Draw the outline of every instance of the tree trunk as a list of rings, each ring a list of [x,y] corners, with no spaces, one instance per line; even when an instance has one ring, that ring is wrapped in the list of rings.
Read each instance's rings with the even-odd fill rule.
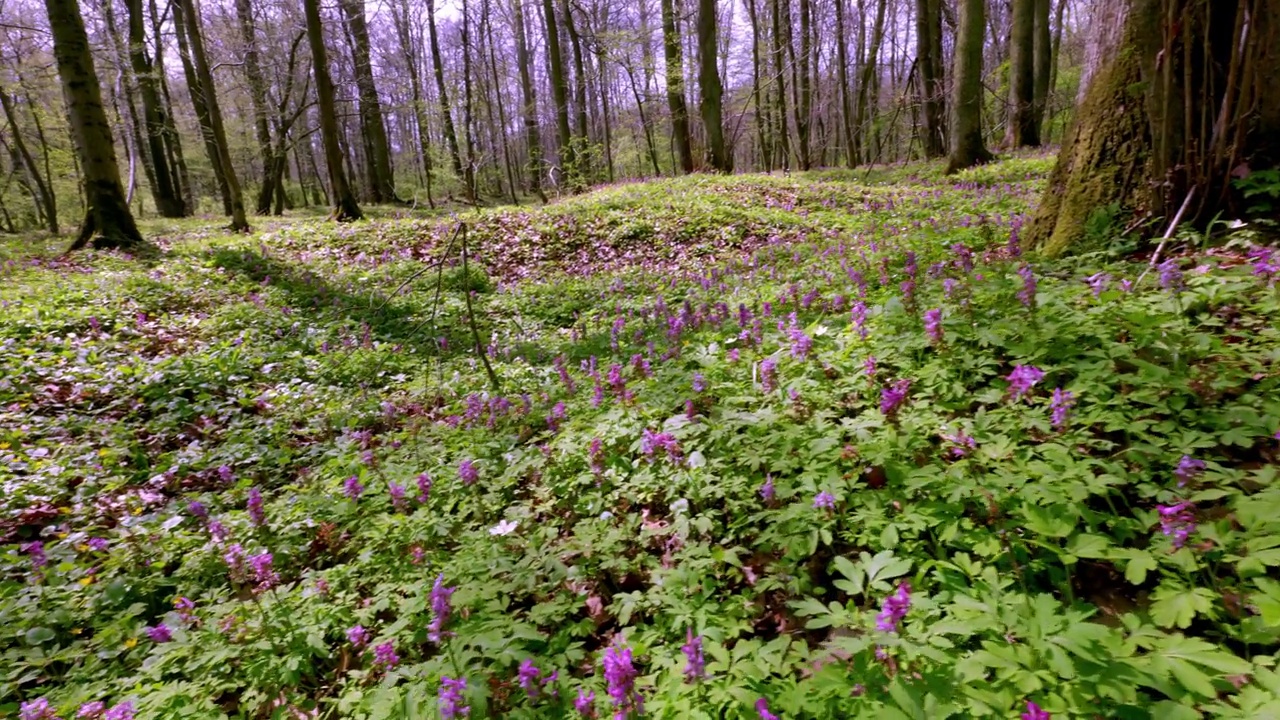
[[[462,158],[452,117],[445,81],[444,72],[435,19],[435,0],[426,0],[428,15],[428,27],[433,67],[441,113],[444,133],[454,172],[458,179],[466,184]],[[469,193],[471,189],[469,185],[464,189]]]
[[[530,60],[523,9],[524,0],[512,0],[514,31],[516,39],[517,61],[522,92],[522,112],[526,138],[530,160],[530,189],[544,204],[547,200],[540,181],[544,172],[541,142],[539,137],[536,94],[530,71]]]
[[[472,71],[471,64],[472,52],[470,42],[470,14],[467,0],[461,0],[462,24],[461,39],[464,70],[463,75],[464,98],[463,107],[463,125],[466,156],[464,170],[464,182],[467,187],[469,201],[474,205],[478,202],[478,194],[476,182],[476,161],[474,135]]]
[[[549,66],[559,148],[559,159],[562,174],[573,176],[576,163],[569,121],[568,100],[568,90],[557,21],[553,0],[543,0],[543,11],[547,48],[546,52]]]
[[[341,222],[361,219],[363,215],[349,184],[343,167],[344,155],[340,142],[334,88],[330,77],[319,4],[319,0],[303,0],[306,23],[306,30],[312,54],[320,130],[330,182],[331,198],[333,205],[331,216],[334,220]]]
[[[1010,57],[1010,76],[1009,119],[1006,129],[1006,144],[1013,148],[1040,145],[1039,133],[1036,121],[1034,99],[1035,71],[1035,26],[1036,4],[1040,0],[1013,0],[1011,22]]]
[[[797,72],[798,76],[797,90],[796,121],[800,165],[802,170],[809,170],[812,164],[811,157],[810,137],[812,116],[812,87],[810,71],[810,60],[812,37],[811,5],[810,0],[798,0],[800,21],[800,55]]]
[[[876,15],[859,85],[859,91],[857,107],[855,114],[855,151],[861,155],[863,141],[867,132],[867,124],[870,120],[869,116],[870,104],[878,94],[871,91],[878,86],[876,81],[878,58],[884,37],[887,0],[878,0]],[[978,79],[980,83],[980,72]]]
[[[275,190],[274,183],[276,161],[269,129],[266,94],[266,84],[261,67],[253,15],[251,0],[235,0],[235,7],[241,39],[245,46],[244,63],[252,110],[254,114],[254,127],[263,166],[261,183],[255,205],[255,212],[260,215],[269,214]]]
[[[774,81],[776,82],[776,115],[779,125],[777,136],[781,165],[785,172],[790,169],[790,156],[786,83],[785,79],[786,69],[782,28],[784,19],[781,6],[782,0],[772,0],[771,7]],[[785,19],[786,26],[790,25],[789,12]]]
[[[1052,0],[1035,0],[1034,35],[1034,87],[1032,112],[1034,123],[1039,132],[1041,143],[1045,142],[1043,125],[1052,74],[1053,46],[1050,21]]]
[[[158,209],[162,200],[152,161],[152,156],[144,147],[142,122],[139,118],[136,99],[136,86],[128,50],[117,23],[113,1],[103,0],[101,6],[104,21],[115,52],[118,74],[116,80],[119,99],[123,99],[127,114],[127,120],[125,132],[126,146],[130,153],[130,178],[126,194],[131,201],[135,160],[140,158],[154,202]]]
[[[568,0],[563,0],[563,14],[566,31],[569,37],[574,66],[574,100],[577,138],[574,156],[576,161],[573,174],[575,191],[581,191],[591,175],[588,126],[586,79],[581,41],[572,13],[572,3]]]
[[[917,0],[917,58],[924,119],[923,148],[926,158],[937,158],[946,155],[945,100],[945,84],[943,74],[941,0]]]
[[[432,167],[429,128],[421,77],[422,68],[419,43],[415,43],[409,25],[409,13],[407,0],[396,0],[392,5],[392,17],[402,53],[406,57],[410,78],[411,94],[415,127],[418,143],[418,149],[423,169],[428,206],[434,209],[434,200],[432,196]]]
[[[680,167],[685,174],[693,173],[694,163],[689,131],[688,114],[684,90],[684,74],[681,43],[676,24],[674,0],[660,0],[661,6],[663,45],[666,68],[666,79],[668,106],[671,117],[673,140],[679,159]]]
[[[1273,88],[1280,71],[1280,0],[1228,0],[1205,7],[1189,7],[1190,0],[1128,0],[1122,8],[1110,8],[1122,28],[1117,46],[1091,48],[1089,56],[1107,59],[1095,73],[1064,144],[1041,205],[1023,237],[1024,243],[1055,256],[1073,248],[1083,236],[1088,219],[1100,208],[1108,207],[1165,225],[1185,201],[1190,206],[1185,221],[1203,227],[1219,216],[1240,217],[1249,211],[1231,179],[1280,166],[1280,96]],[[1106,37],[1102,31],[1094,31],[1091,38]]]
[[[982,68],[985,21],[985,0],[962,0],[961,16],[957,35],[954,68],[955,100],[955,114],[950,156],[946,173],[950,174],[975,165],[988,162],[993,158],[983,142],[982,127]]]
[[[70,128],[83,174],[83,187],[86,198],[86,215],[77,237],[68,250],[83,248],[91,242],[95,248],[117,248],[134,251],[151,247],[139,233],[127,202],[121,182],[111,131],[106,116],[87,35],[78,4],[75,0],[45,0],[56,63],[66,104]]]
[[[11,129],[14,148],[35,190],[39,206],[42,210],[47,227],[51,235],[57,236],[59,232],[56,198],[48,184],[42,176],[38,165],[22,137],[17,121],[13,98],[6,91],[0,90],[0,105]]]
[[[161,113],[160,121],[164,138],[166,157],[171,169],[170,176],[175,188],[176,195],[181,198],[185,215],[193,214],[197,206],[194,187],[191,182],[182,146],[181,137],[177,131],[173,111],[173,105],[164,64],[164,52],[158,52],[153,59],[153,73],[148,77],[158,81]],[[152,30],[152,36],[157,39],[157,47],[160,47],[158,39],[162,37],[162,20],[156,0],[148,0],[148,14]]]
[[[197,120],[207,156],[221,200],[224,214],[232,215],[231,193],[222,164],[221,154],[217,146],[208,107],[199,77],[193,63],[190,46],[183,19],[184,14],[181,2],[173,2],[172,9],[179,55],[188,91]],[[192,194],[194,199],[194,188]]]
[[[491,14],[490,0],[483,0],[482,11],[482,20],[484,32],[489,51],[489,60],[494,98],[498,115],[499,130],[505,168],[512,204],[518,203],[515,174],[507,129],[507,119],[505,106],[502,96],[502,88],[498,71],[496,53]]]
[[[145,39],[145,17],[141,0],[126,0],[128,19],[129,59],[142,101],[146,140],[145,147],[150,160],[153,197],[160,215],[167,218],[182,217],[188,213],[180,191],[166,120],[166,112],[157,84],[157,72],[146,52]]]
[[[725,146],[722,118],[722,90],[717,65],[717,41],[716,0],[698,0],[697,39],[699,54],[699,82],[701,90],[701,113],[707,138],[707,148],[709,165],[718,172],[728,173],[732,171],[732,163]]]
[[[852,109],[852,99],[849,86],[848,71],[848,51],[847,47],[845,11],[846,0],[834,0],[835,4],[837,55],[837,81],[846,165],[852,170],[858,163],[854,137],[854,121]]]

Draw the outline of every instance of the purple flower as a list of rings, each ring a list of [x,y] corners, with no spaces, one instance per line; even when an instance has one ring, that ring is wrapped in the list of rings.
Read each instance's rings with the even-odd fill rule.
[[[430,477],[427,473],[422,473],[417,476],[416,480],[418,491],[418,495],[416,499],[419,504],[427,504],[432,486],[432,481]]]
[[[1120,282],[1122,292],[1126,293],[1130,292],[1133,286],[1133,281],[1128,279],[1122,279]]]
[[[206,507],[200,502],[196,500],[193,500],[188,503],[187,509],[190,514],[200,520],[208,520],[208,512]]]
[[[230,484],[235,478],[231,469],[228,465],[224,464],[217,468],[217,473],[221,481],[226,484]]]
[[[877,617],[877,629],[884,632],[896,632],[899,624],[908,612],[911,603],[910,588],[910,582],[903,581],[898,586],[895,592],[885,597],[881,611]]]
[[[44,547],[44,543],[40,541],[31,541],[31,542],[19,544],[19,548],[21,552],[28,555],[31,559],[32,568],[38,570],[46,566],[48,562]]]
[[[956,256],[955,263],[963,272],[967,273],[972,271],[974,267],[972,251],[964,245],[958,243],[951,246],[951,250]]]
[[[453,720],[460,716],[469,716],[470,707],[462,704],[464,700],[463,693],[467,687],[467,682],[465,678],[453,679],[443,675],[438,693],[438,704],[442,720]]]
[[[249,489],[246,504],[246,508],[252,523],[258,527],[263,527],[266,523],[266,519],[262,494],[258,488],[254,487]]]
[[[125,701],[114,706],[104,714],[103,720],[134,720],[135,712],[131,702]]]
[[[1178,480],[1178,486],[1181,488],[1204,472],[1206,465],[1204,461],[1193,458],[1188,455],[1184,455],[1179,462],[1175,470],[1175,476]]]
[[[759,716],[760,720],[780,720],[779,716],[769,711],[768,701],[762,697],[757,700],[755,704],[755,708]]]
[[[196,619],[194,613],[196,606],[193,600],[186,597],[180,597],[174,601],[174,608],[180,620],[185,624],[189,625],[194,623]]]
[[[1107,273],[1103,272],[1099,272],[1086,278],[1085,281],[1091,288],[1095,298],[1099,297],[1101,293],[1106,290],[1111,280],[1111,276]]]
[[[1176,259],[1170,258],[1160,264],[1157,268],[1159,272],[1159,283],[1162,288],[1169,290],[1177,295],[1184,289],[1183,274]]]
[[[1019,300],[1025,307],[1032,308],[1034,307],[1037,290],[1037,280],[1031,267],[1027,264],[1023,264],[1017,271],[1023,282],[1023,287],[1017,294]]]
[[[146,633],[151,641],[158,644],[165,643],[172,641],[172,636],[171,631],[166,624],[160,623],[155,626],[146,628]]]
[[[1254,247],[1249,251],[1248,256],[1251,260],[1254,275],[1263,278],[1267,284],[1275,283],[1276,275],[1280,273],[1280,252],[1266,247]]]
[[[1051,422],[1054,429],[1060,431],[1064,429],[1067,423],[1071,410],[1075,404],[1074,396],[1070,391],[1066,391],[1059,387],[1054,390],[1051,402]]]
[[[1026,365],[1016,365],[1013,370],[1007,378],[1010,383],[1010,390],[1012,398],[1015,402],[1020,400],[1044,377],[1045,373],[1037,367]]]
[[[977,443],[975,439],[967,435],[962,428],[957,430],[955,434],[942,433],[941,437],[952,445],[948,451],[953,457],[960,458],[966,457],[971,451],[977,449]]]
[[[526,692],[530,699],[537,697],[539,689],[538,681],[542,672],[536,667],[531,659],[526,659],[520,665],[518,671],[518,683]]]
[[[702,637],[694,635],[691,627],[687,631],[687,643],[680,648],[688,661],[684,672],[687,682],[695,682],[706,677],[705,664],[702,645]]]
[[[394,511],[404,512],[407,508],[406,493],[406,488],[394,482],[390,482],[388,486],[388,491]]]
[[[19,713],[20,720],[60,720],[45,698],[38,698],[31,701],[22,703]]]
[[[360,650],[367,645],[370,639],[370,634],[362,625],[355,625],[347,630],[345,634],[348,641],[356,650]]]
[[[924,326],[931,343],[935,345],[941,345],[943,341],[942,316],[942,310],[938,308],[928,310],[924,314]]]
[[[1178,549],[1183,547],[1191,534],[1195,532],[1196,526],[1193,504],[1189,501],[1182,501],[1169,506],[1157,505],[1162,533],[1172,539],[1173,548]]]
[[[451,596],[456,591],[457,587],[444,587],[444,574],[440,573],[435,581],[430,596],[432,619],[428,628],[428,639],[432,642],[439,644],[448,633],[443,632],[444,627],[448,620],[452,610],[451,605]]]
[[[859,301],[854,303],[851,309],[851,320],[860,337],[865,340],[867,338],[868,332],[865,325],[866,321],[867,307],[866,302]]]
[[[253,578],[257,591],[264,591],[275,587],[279,582],[279,577],[273,569],[273,556],[269,551],[249,557],[249,565],[253,572]]]
[[[390,670],[396,667],[399,663],[400,659],[396,652],[393,642],[389,641],[374,647],[374,666],[384,671]]]
[[[887,417],[894,415],[896,411],[900,408],[907,398],[911,383],[910,379],[900,379],[891,386],[882,389],[881,396],[880,411]]]
[[[603,474],[605,469],[605,459],[602,441],[599,437],[593,437],[589,445],[588,453],[590,461],[590,468],[593,474],[598,476]]]
[[[344,493],[346,497],[353,501],[357,501],[365,489],[359,480],[357,476],[350,476],[344,482]]]
[[[767,474],[766,480],[759,489],[759,493],[766,502],[771,501],[774,497],[775,493],[774,482],[771,476]]]
[[[463,459],[459,465],[458,474],[463,484],[469,486],[478,481],[479,477],[479,472],[473,461],[469,459]]]
[[[641,453],[649,458],[653,457],[658,449],[666,452],[668,459],[674,462],[681,460],[682,454],[677,440],[672,434],[665,432],[656,432],[647,428],[642,431],[641,446]]]
[[[704,393],[707,388],[707,382],[705,377],[700,373],[695,372],[692,377],[691,386],[694,393]]]
[[[761,385],[763,392],[767,394],[775,391],[777,387],[777,380],[776,361],[769,357],[760,362],[760,369]]]
[[[218,520],[211,520],[208,524],[207,528],[212,539],[216,542],[223,542],[229,537],[229,533],[223,524]]]
[[[864,361],[864,371],[869,379],[874,379],[877,369],[877,361],[875,357],[870,354]]]
[[[813,509],[834,509],[836,500],[834,496],[829,492],[825,491],[820,491],[815,497],[813,501]]]
[[[629,647],[618,645],[606,648],[603,658],[604,674],[606,679],[608,692],[616,711],[616,717],[623,720],[633,711],[638,715],[642,712],[642,697],[636,692],[634,684],[638,674],[632,663],[632,653]]]
[[[105,539],[96,537],[88,539],[87,544],[88,548],[92,551],[99,552],[106,552],[109,548],[109,542]]]
[[[1051,714],[1045,711],[1033,701],[1027,701],[1027,711],[1021,714],[1021,720],[1051,720]]]
[[[243,548],[240,544],[236,543],[229,546],[222,556],[227,566],[233,582],[241,582],[244,578],[245,569],[244,565],[245,561],[245,557]]]
[[[790,323],[788,330],[788,335],[791,342],[791,348],[790,350],[792,357],[803,360],[808,358],[812,348],[813,341],[800,327],[797,318],[796,313],[792,312],[789,317]]]
[[[100,718],[106,709],[105,703],[101,701],[93,701],[82,705],[79,709],[76,716],[77,718],[94,719]]]
[[[589,691],[584,688],[579,688],[577,696],[574,702],[574,709],[581,715],[585,717],[590,717],[592,713],[595,696],[594,691]]]

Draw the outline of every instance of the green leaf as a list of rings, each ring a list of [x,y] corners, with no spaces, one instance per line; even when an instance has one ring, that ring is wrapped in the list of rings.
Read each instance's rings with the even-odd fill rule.
[[[1068,545],[1068,550],[1074,555],[1081,558],[1090,558],[1094,559],[1106,557],[1106,550],[1112,545],[1106,537],[1090,534],[1081,534],[1072,538]]]
[[[899,577],[908,573],[912,565],[912,561],[904,558],[896,558],[892,551],[885,550],[868,559],[863,553],[864,567],[869,583],[888,580]]]
[[[1140,551],[1134,553],[1127,564],[1125,570],[1125,577],[1128,582],[1135,585],[1140,585],[1146,581],[1147,575],[1150,571],[1156,569],[1157,565],[1156,559],[1149,553]]]
[[[1206,613],[1212,609],[1213,597],[1209,591],[1203,588],[1188,589],[1180,588],[1172,588],[1163,584],[1153,595],[1153,602],[1150,609],[1152,618],[1159,627],[1169,627],[1188,628],[1197,614]]]
[[[56,637],[56,633],[52,629],[45,627],[36,627],[27,631],[25,635],[25,639],[28,644],[33,646],[42,644],[51,641]]]

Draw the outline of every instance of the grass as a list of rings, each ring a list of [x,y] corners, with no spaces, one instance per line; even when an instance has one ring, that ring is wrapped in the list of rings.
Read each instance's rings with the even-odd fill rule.
[[[1237,245],[1184,251],[1156,273],[1101,252],[1051,264],[1021,256],[1011,237],[1040,190],[1049,160],[1023,156],[945,180],[933,166],[772,176],[694,177],[607,187],[544,207],[492,208],[437,217],[384,217],[344,226],[304,217],[260,222],[255,236],[227,237],[209,220],[150,226],[164,252],[147,263],[108,253],[58,258],[10,244],[0,292],[0,484],[0,715],[46,699],[62,718],[89,702],[131,706],[139,718],[439,717],[467,705],[471,717],[570,718],[581,695],[588,713],[680,718],[783,718],[1013,717],[1040,707],[1056,718],[1266,717],[1279,712],[1280,492],[1274,485],[1280,441],[1280,299],[1272,281]],[[500,387],[493,389],[475,349],[477,334]],[[465,236],[471,263],[464,273],[455,240]]]

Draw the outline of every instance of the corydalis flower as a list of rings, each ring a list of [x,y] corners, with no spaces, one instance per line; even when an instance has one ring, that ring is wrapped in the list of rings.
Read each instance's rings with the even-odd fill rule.
[[[519,666],[517,675],[518,683],[526,692],[527,696],[531,699],[538,697],[540,686],[538,682],[542,672],[536,667],[531,659],[526,659]]]
[[[422,473],[415,478],[418,490],[417,502],[424,505],[428,502],[432,485],[432,481],[430,477],[427,473]]]
[[[794,312],[790,314],[790,325],[788,331],[788,335],[791,342],[791,346],[790,350],[792,357],[803,360],[808,358],[812,348],[813,340],[800,328],[796,314]]]
[[[1030,265],[1024,264],[1018,270],[1018,275],[1023,279],[1023,286],[1019,291],[1017,295],[1019,300],[1025,307],[1034,308],[1037,289],[1037,281],[1033,271]]]
[[[1169,290],[1176,295],[1184,289],[1183,274],[1176,259],[1170,258],[1163,262],[1157,267],[1159,274],[1159,283],[1162,288]]]
[[[47,565],[48,561],[45,552],[44,543],[40,541],[31,541],[33,542],[23,543],[19,546],[20,551],[30,557],[33,569],[38,570]]]
[[[368,643],[370,639],[370,634],[367,629],[360,625],[356,625],[346,630],[346,637],[349,643],[357,650],[364,648]]]
[[[695,372],[692,377],[691,386],[694,393],[704,393],[707,388],[707,382],[705,377],[700,373]]]
[[[1280,252],[1270,248],[1262,247],[1253,247],[1248,254],[1252,264],[1253,274],[1263,279],[1268,285],[1274,283],[1278,274],[1280,274]]]
[[[1059,387],[1054,390],[1051,402],[1051,422],[1054,429],[1060,431],[1064,429],[1068,421],[1071,409],[1074,407],[1075,403],[1074,395],[1070,392],[1066,391]]]
[[[443,720],[452,720],[460,716],[468,716],[471,708],[463,705],[464,699],[462,693],[467,689],[467,682],[465,678],[453,679],[443,675],[438,693],[438,706]]]
[[[344,482],[344,493],[346,497],[353,501],[357,501],[365,489],[357,476],[350,476]]]
[[[605,459],[602,440],[595,436],[591,441],[588,449],[589,463],[592,473],[598,476],[602,475],[605,470]]]
[[[860,337],[865,340],[868,336],[868,332],[866,327],[867,305],[862,300],[854,303],[851,309],[851,320]]]
[[[258,488],[254,487],[249,489],[246,502],[246,508],[251,521],[256,527],[263,527],[266,523],[265,511],[261,492]]]
[[[759,489],[759,493],[766,502],[770,501],[774,498],[775,492],[774,483],[771,475],[767,475],[766,480]]]
[[[101,718],[106,709],[105,703],[101,701],[94,701],[82,705],[79,709],[76,716],[77,719],[96,719]]]
[[[165,623],[160,623],[155,626],[146,628],[146,633],[151,641],[158,644],[165,643],[172,641],[172,633]]]
[[[60,720],[46,698],[38,698],[24,703],[20,707],[19,716],[20,720]]]
[[[393,669],[399,664],[400,659],[395,649],[393,642],[389,641],[374,647],[374,664],[376,668],[386,671]]]
[[[951,445],[948,451],[951,456],[958,458],[966,457],[971,451],[977,449],[977,443],[975,439],[967,435],[961,427],[953,434],[942,432],[941,437]]]
[[[813,501],[813,509],[834,509],[836,501],[834,496],[830,492],[824,491],[820,491],[815,497]]]
[[[1195,531],[1196,527],[1193,505],[1190,501],[1183,501],[1167,506],[1157,506],[1162,533],[1172,539],[1173,549],[1179,549],[1183,547],[1191,534]]]
[[[925,311],[923,319],[925,330],[932,344],[937,345],[941,345],[943,341],[942,316],[942,310],[938,308]]]
[[[1204,461],[1193,458],[1188,455],[1184,455],[1178,463],[1174,473],[1180,487],[1184,486],[1204,472],[1206,465]]]
[[[582,717],[590,717],[592,714],[595,697],[594,691],[589,691],[584,688],[579,688],[574,704],[575,709]]]
[[[777,379],[776,362],[771,358],[765,358],[760,364],[761,388],[766,394],[774,392],[777,387]]]
[[[264,591],[274,587],[279,583],[279,577],[273,569],[273,557],[271,552],[266,552],[249,557],[249,564],[253,572],[254,582],[258,591]]]
[[[103,720],[134,720],[135,716],[135,712],[131,702],[126,701],[118,704],[105,712],[103,716]]]
[[[459,477],[463,484],[469,486],[478,481],[479,477],[479,471],[471,459],[465,459],[460,462],[458,472]]]
[[[388,493],[394,510],[401,513],[407,509],[406,488],[394,482],[390,482],[388,486]]]
[[[755,704],[755,708],[759,716],[760,720],[780,720],[779,716],[769,711],[768,701],[764,698],[759,698]]]
[[[1051,720],[1051,714],[1042,709],[1039,705],[1032,701],[1027,701],[1027,710],[1020,715],[1021,720]]]
[[[188,503],[187,509],[189,513],[198,519],[203,521],[208,519],[208,511],[204,504],[197,500],[193,500]]]
[[[1010,382],[1010,390],[1012,398],[1015,402],[1020,400],[1043,378],[1045,373],[1037,367],[1031,366],[1017,365],[1006,379]]]
[[[881,396],[880,411],[887,417],[895,414],[905,401],[909,392],[911,383],[910,379],[900,379],[891,386],[882,389]]]
[[[687,682],[694,682],[706,677],[705,664],[702,645],[702,637],[694,635],[691,627],[687,631],[687,643],[681,647],[687,662],[684,672]]]
[[[1111,276],[1107,273],[1103,272],[1099,272],[1086,278],[1085,281],[1090,287],[1095,298],[1099,297],[1107,288],[1111,280]]]
[[[86,542],[87,546],[91,551],[98,552],[106,552],[109,548],[109,542],[103,538],[98,538],[91,538]]]
[[[621,645],[608,647],[605,651],[603,657],[604,673],[607,684],[607,689],[616,711],[616,719],[624,720],[632,711],[639,715],[642,711],[642,699],[635,689],[634,684],[638,674],[632,663],[632,653],[630,648]]]
[[[677,440],[672,434],[664,432],[656,432],[647,428],[642,432],[641,445],[641,453],[651,459],[659,449],[665,451],[669,459],[674,462],[681,459],[681,450]]]
[[[877,629],[884,632],[896,632],[900,623],[909,610],[911,602],[909,582],[903,581],[898,586],[895,592],[886,597],[883,602],[881,611],[877,617]]]
[[[174,609],[180,620],[185,624],[190,625],[195,623],[196,619],[194,614],[196,607],[195,602],[186,597],[179,597],[174,602]]]
[[[432,619],[428,629],[428,639],[432,642],[439,644],[446,635],[443,629],[448,620],[451,613],[451,596],[456,591],[457,587],[445,587],[443,572],[436,579],[430,597]]]

